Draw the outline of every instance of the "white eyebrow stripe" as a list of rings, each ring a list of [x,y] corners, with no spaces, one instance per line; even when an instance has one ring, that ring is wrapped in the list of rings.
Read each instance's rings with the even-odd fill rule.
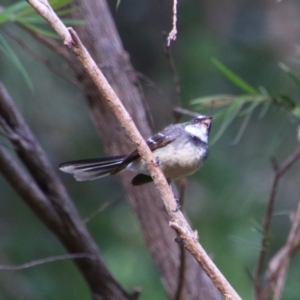
[[[191,125],[187,125],[185,128],[185,131],[198,138],[202,141],[206,143],[208,142],[208,136],[206,127],[200,127],[196,128],[196,127]]]

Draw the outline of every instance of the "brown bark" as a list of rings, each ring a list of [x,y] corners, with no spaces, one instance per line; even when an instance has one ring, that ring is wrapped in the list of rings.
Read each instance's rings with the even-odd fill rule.
[[[6,137],[11,142],[16,153],[28,171],[27,173],[5,149],[3,146],[0,146],[0,171],[3,175],[16,191],[48,228],[55,234],[70,253],[84,254],[86,258],[75,259],[74,261],[91,289],[93,299],[101,300],[118,299],[133,299],[112,276],[106,267],[95,242],[91,237],[75,208],[64,187],[52,168],[43,150],[34,136],[4,87],[0,81],[0,133]]]
[[[148,137],[152,134],[143,103],[143,96],[140,91],[139,84],[128,57],[123,48],[116,29],[105,1],[74,1],[79,8],[75,17],[85,20],[87,26],[81,26],[76,29],[84,44],[96,62],[101,68],[108,81],[118,95],[144,137]],[[177,288],[177,277],[179,273],[180,256],[178,244],[174,243],[175,231],[168,226],[168,218],[157,192],[151,184],[133,188],[126,173],[120,176],[125,191],[128,195],[132,206],[140,222],[145,238],[148,247],[158,267],[166,290],[170,299],[174,298]],[[88,98],[93,118],[104,143],[106,152],[112,155],[125,153],[132,149],[132,145],[121,127],[88,77],[84,74],[82,70],[75,66],[78,79],[81,83]],[[210,280],[191,255],[187,253],[186,267],[187,267],[185,282],[182,292],[182,299],[219,299],[219,294]]]

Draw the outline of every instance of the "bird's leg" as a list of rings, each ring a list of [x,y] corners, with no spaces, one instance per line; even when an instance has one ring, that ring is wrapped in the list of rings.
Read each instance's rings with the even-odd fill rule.
[[[176,196],[174,192],[172,187],[171,180],[169,179],[167,179],[167,181],[171,190],[176,201],[176,207],[173,211],[173,212],[177,212],[179,211],[181,207],[180,203],[180,199],[177,197]],[[156,157],[155,162],[158,167],[160,164],[159,157]]]
[[[184,244],[183,240],[180,236],[176,236],[174,239],[175,243],[176,241],[180,246],[184,246]]]
[[[177,197],[176,196],[172,187],[172,186],[171,182],[168,178],[167,181],[171,190],[176,201],[176,208],[172,211],[174,212],[178,212],[180,209],[181,208],[180,199]]]

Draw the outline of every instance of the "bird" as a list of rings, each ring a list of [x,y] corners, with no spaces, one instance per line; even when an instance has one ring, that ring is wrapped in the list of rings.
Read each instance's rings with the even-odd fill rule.
[[[199,115],[188,122],[170,125],[161,131],[149,138],[146,142],[153,154],[156,162],[160,167],[169,183],[173,181],[192,174],[200,168],[209,155],[208,138],[211,130],[212,120],[211,116]],[[127,154],[115,156],[88,159],[65,162],[59,165],[59,169],[64,172],[72,174],[77,181],[83,181],[92,180],[106,176],[116,174],[126,169],[135,171],[137,174],[131,181],[132,185],[137,186],[151,182],[152,179],[147,169],[146,163],[136,149]]]

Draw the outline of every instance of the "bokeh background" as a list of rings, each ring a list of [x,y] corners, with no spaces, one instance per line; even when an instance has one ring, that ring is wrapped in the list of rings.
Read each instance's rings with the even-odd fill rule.
[[[166,299],[157,271],[146,248],[138,223],[123,194],[117,178],[105,178],[99,181],[79,183],[69,176],[58,172],[57,165],[63,161],[94,157],[103,155],[102,145],[90,117],[85,100],[79,88],[53,73],[43,64],[30,55],[27,50],[2,33],[23,64],[33,85],[30,89],[19,69],[0,51],[0,76],[67,187],[82,217],[87,217],[105,203],[115,201],[111,205],[88,222],[88,226],[115,277],[128,289],[139,286],[142,290],[141,300]],[[253,113],[250,122],[238,143],[234,142],[242,122],[241,117],[234,120],[218,141],[211,146],[210,157],[202,169],[188,179],[185,208],[193,227],[199,231],[200,241],[220,269],[244,299],[251,299],[252,291],[251,274],[256,261],[261,239],[260,228],[270,189],[272,177],[271,157],[276,157],[280,163],[298,146],[297,131],[298,121],[283,109],[272,106],[262,118],[259,106]],[[299,89],[277,65],[282,62],[289,66],[295,74],[299,74],[300,5],[299,1],[251,0],[204,0],[200,1],[178,1],[178,38],[170,47],[180,80],[182,106],[191,110],[197,110],[190,102],[195,98],[220,94],[241,94],[240,90],[224,77],[210,60],[215,57],[254,87],[263,87],[273,94],[286,94],[299,102]],[[156,131],[174,121],[172,109],[179,104],[173,82],[173,76],[163,49],[163,33],[171,29],[172,1],[122,0],[117,10],[115,1],[109,1],[121,38],[136,70],[151,80],[141,80]],[[0,264],[19,264],[37,259],[64,253],[64,249],[53,235],[46,229],[0,175]],[[71,261],[59,261],[19,271],[0,271],[0,299],[89,299],[89,290]],[[272,224],[270,256],[275,253],[284,242],[290,227],[289,212],[295,208],[299,200],[299,165],[295,165],[282,180],[276,200],[276,210]],[[21,36],[27,45],[69,76],[73,74],[59,57],[37,43],[13,23],[0,24],[0,31],[6,26]],[[288,273],[283,299],[299,299],[300,257],[296,254]],[[222,125],[222,121],[213,123],[212,138]],[[15,1],[1,0],[1,7],[11,5]],[[204,112],[213,115],[217,112],[211,107]],[[10,147],[2,137],[1,143]]]

